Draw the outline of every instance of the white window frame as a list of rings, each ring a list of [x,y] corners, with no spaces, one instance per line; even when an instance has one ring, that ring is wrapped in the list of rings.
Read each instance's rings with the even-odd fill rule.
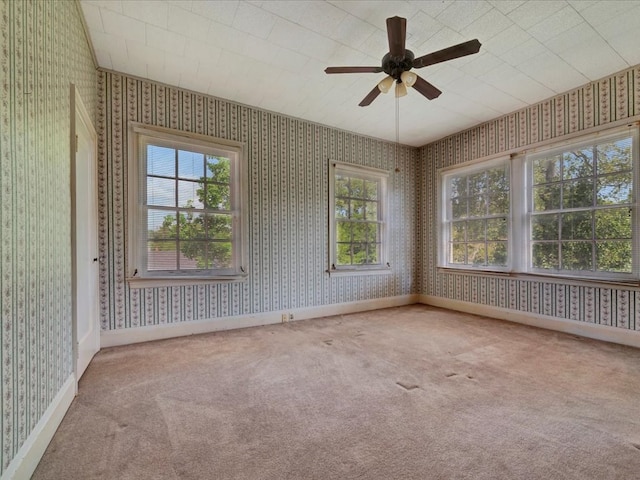
[[[525,238],[527,246],[524,270],[529,273],[543,275],[581,279],[630,281],[640,278],[639,224],[638,197],[640,168],[638,161],[638,127],[631,130],[627,128],[606,130],[597,134],[587,135],[570,142],[566,142],[537,150],[526,155],[523,168],[525,175],[526,205]],[[628,206],[631,211],[632,233],[632,271],[628,273],[620,272],[539,269],[534,267],[532,256],[534,240],[532,238],[532,219],[535,215],[533,201],[533,163],[539,159],[549,157],[572,150],[577,150],[603,143],[628,137],[632,138],[632,199]],[[551,212],[564,213],[597,211],[615,207],[593,205],[589,207],[569,208],[560,208]],[[590,241],[598,241],[594,235]],[[561,183],[568,182],[562,179]]]
[[[330,161],[329,166],[329,261],[328,272],[332,275],[348,275],[387,274],[391,273],[391,266],[389,262],[388,188],[388,180],[389,174],[386,170],[338,162]],[[378,193],[379,199],[377,209],[378,223],[380,227],[380,237],[379,264],[339,265],[337,261],[337,221],[335,213],[335,184],[336,176],[340,174],[354,178],[378,182]]]
[[[573,137],[569,140],[557,142],[546,142],[538,147],[525,152],[514,152],[508,157],[495,157],[446,168],[439,170],[438,195],[438,267],[442,269],[485,272],[489,274],[516,274],[555,277],[572,281],[613,282],[637,284],[640,279],[640,135],[637,122],[636,124],[604,129],[600,128],[595,132]],[[533,191],[532,164],[537,159],[580,148],[628,137],[632,138],[633,195],[630,203],[632,227],[632,272],[608,272],[538,269],[532,267],[532,249],[533,244],[531,223],[533,204]],[[454,264],[448,261],[449,249],[447,180],[455,175],[465,175],[485,169],[500,162],[509,162],[511,186],[510,190],[509,255],[508,265],[503,268],[493,268]],[[614,208],[604,206],[594,208]]]
[[[128,220],[127,281],[132,288],[238,281],[247,277],[248,269],[247,213],[246,160],[241,143],[162,127],[151,126],[138,123],[130,123],[128,131],[129,137],[128,160]],[[231,208],[230,212],[232,219],[232,252],[231,267],[227,269],[174,270],[152,271],[147,270],[146,165],[146,146],[149,144],[225,156],[231,159]]]
[[[491,265],[475,265],[454,263],[450,260],[451,254],[450,247],[451,243],[450,232],[450,226],[454,222],[450,197],[449,182],[451,178],[463,175],[466,176],[500,167],[509,167],[509,187],[510,200],[512,195],[513,173],[508,157],[500,157],[455,167],[441,171],[439,180],[438,209],[440,217],[438,224],[438,235],[440,242],[438,252],[438,263],[440,267],[465,270],[496,272],[509,272],[513,266],[512,259],[513,255],[512,214],[513,209],[506,213],[507,227],[507,261],[505,266]],[[478,220],[486,220],[497,216],[487,215],[483,217],[477,217]]]

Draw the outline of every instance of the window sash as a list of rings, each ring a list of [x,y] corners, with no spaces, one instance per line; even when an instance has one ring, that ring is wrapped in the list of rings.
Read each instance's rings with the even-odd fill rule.
[[[441,251],[440,264],[447,267],[467,269],[479,269],[493,271],[505,271],[510,268],[510,244],[511,218],[509,196],[511,180],[511,170],[507,158],[499,158],[470,166],[460,167],[442,174],[440,181],[442,218],[440,224]],[[502,172],[502,182],[496,182],[500,175],[491,180],[491,172]],[[507,204],[498,209],[500,202],[491,202],[500,197]],[[498,236],[495,232],[496,227],[503,232]],[[498,187],[491,190],[491,186]]]
[[[331,171],[330,192],[330,272],[377,270],[388,268],[387,256],[386,187],[387,172],[371,168],[333,163]],[[363,187],[358,195],[351,187],[353,181],[363,181]],[[375,195],[370,194],[366,183],[375,184]],[[369,216],[368,208],[375,207],[375,216]],[[357,218],[351,218],[355,208],[359,213]],[[342,209],[337,208],[341,203]],[[360,207],[353,207],[354,203]],[[345,181],[348,186],[344,187]]]
[[[635,132],[627,131],[589,138],[566,146],[551,149],[528,156],[526,160],[527,180],[527,228],[528,254],[526,272],[568,276],[580,278],[625,279],[638,278],[638,215],[636,206],[638,178],[637,128]],[[601,147],[618,143],[627,141],[630,152],[623,168],[611,170],[600,169],[600,162],[607,162],[601,158]],[[614,211],[621,213],[620,218],[627,217],[629,222],[628,235],[608,237],[605,229],[598,226],[598,217]],[[616,199],[606,204],[600,195],[600,187],[616,190],[612,185],[617,176],[620,184],[630,184],[625,199]],[[566,174],[567,160],[573,157],[581,157],[586,171],[578,174]],[[549,165],[557,164],[557,171],[546,172],[547,181],[536,180],[535,165],[545,162]],[[551,208],[541,209],[536,203],[543,189],[551,197],[556,196],[557,200],[550,203]],[[546,224],[555,238],[538,238],[537,227],[546,217],[552,220]],[[582,191],[583,201],[571,202],[576,199],[573,186],[588,186],[589,191]],[[614,245],[618,247],[617,251],[618,259],[612,258]],[[627,250],[629,258],[620,258]],[[608,263],[610,267],[600,268]],[[575,219],[580,219],[577,225]]]

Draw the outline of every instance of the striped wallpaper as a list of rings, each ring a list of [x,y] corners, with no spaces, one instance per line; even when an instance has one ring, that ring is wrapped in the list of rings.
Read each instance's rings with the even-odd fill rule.
[[[96,71],[75,2],[54,2],[11,0],[0,0],[0,310],[2,314],[0,345],[0,398],[2,414],[0,418],[0,474],[5,470],[73,371],[72,346],[71,302],[70,197],[69,101],[70,83],[75,83],[91,115],[95,115],[96,91]]]
[[[536,279],[519,279],[473,274],[439,272],[437,268],[437,209],[438,169],[521,148],[543,141],[554,139],[560,141],[567,135],[640,115],[640,65],[539,103],[425,146],[420,150],[419,201],[422,221],[419,227],[420,247],[417,266],[421,272],[419,290],[423,294],[499,307],[519,311],[640,331],[640,293],[637,288],[570,285],[565,282],[552,282]]]
[[[98,144],[100,252],[106,259],[100,274],[100,303],[102,330],[112,330],[275,311],[409,294],[416,291],[415,253],[417,249],[415,226],[417,148],[400,147],[398,162],[399,172],[394,172],[396,145],[176,88],[104,71],[99,73],[97,118]],[[126,281],[127,195],[127,122],[140,122],[242,142],[248,157],[249,225],[249,277],[245,282],[156,288],[130,289]],[[331,277],[325,272],[328,266],[328,159],[384,169],[390,172],[391,275]]]

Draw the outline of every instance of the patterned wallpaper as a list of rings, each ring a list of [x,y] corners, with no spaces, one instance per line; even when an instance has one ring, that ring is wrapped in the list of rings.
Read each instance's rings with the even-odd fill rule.
[[[417,148],[400,147],[398,163],[401,172],[395,172],[395,144],[361,136],[176,88],[105,71],[99,73],[97,106],[100,250],[107,260],[102,266],[100,277],[100,303],[102,330],[110,330],[266,312],[410,294],[416,292],[415,248]],[[126,283],[127,193],[127,122],[142,122],[242,142],[248,157],[249,225],[249,278],[245,282],[156,288],[130,289]],[[391,275],[330,277],[326,272],[328,261],[328,159],[390,170]]]
[[[5,470],[73,370],[72,355],[69,148],[69,83],[76,83],[91,115],[95,115],[96,85],[95,68],[75,2],[54,2],[11,0],[0,0],[0,309],[2,313],[0,348],[1,370],[0,473]]]
[[[437,210],[438,169],[445,167],[527,146],[542,141],[552,139],[562,140],[563,136],[638,115],[640,115],[640,65],[595,82],[433,143],[420,150],[419,201],[422,209],[419,235],[422,240],[418,257],[418,267],[421,272],[419,290],[423,294],[488,305],[526,312],[640,331],[640,293],[637,288],[586,286],[540,280],[519,279],[459,273],[438,273],[437,268]]]

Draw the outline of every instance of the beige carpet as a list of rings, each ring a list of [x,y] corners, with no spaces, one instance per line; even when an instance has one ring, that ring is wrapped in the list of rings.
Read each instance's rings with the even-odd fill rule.
[[[95,358],[80,383],[79,393],[36,471],[34,479],[277,479],[640,479],[640,350],[468,315],[418,305],[286,324],[202,335],[103,350]]]

